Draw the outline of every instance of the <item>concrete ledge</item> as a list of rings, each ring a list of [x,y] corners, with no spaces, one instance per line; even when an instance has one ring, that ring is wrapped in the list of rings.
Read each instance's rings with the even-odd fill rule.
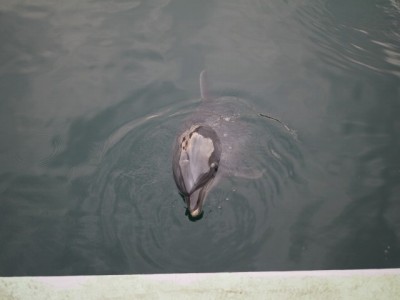
[[[287,272],[214,273],[186,274],[125,275],[117,276],[78,276],[44,277],[6,277],[0,278],[0,300],[15,299],[156,299],[289,299],[400,299],[400,269],[382,269],[378,270],[315,271]]]

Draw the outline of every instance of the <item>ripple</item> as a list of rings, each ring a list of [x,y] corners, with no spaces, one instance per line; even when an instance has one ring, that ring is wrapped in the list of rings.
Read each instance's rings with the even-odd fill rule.
[[[199,100],[183,101],[178,105],[162,109],[158,112],[129,121],[115,129],[91,155],[90,161],[96,161],[94,174],[82,176],[76,180],[90,183],[87,193],[78,210],[84,221],[90,215],[95,216],[100,228],[96,230],[96,245],[101,232],[105,263],[110,269],[118,267],[114,260],[118,257],[124,261],[117,273],[207,272],[227,270],[245,271],[253,269],[253,257],[259,250],[261,244],[265,243],[269,230],[269,214],[273,203],[279,203],[283,187],[295,179],[298,169],[297,160],[302,160],[296,148],[297,142],[282,124],[261,117],[252,109],[244,110],[244,105],[240,118],[246,124],[251,143],[245,148],[245,163],[250,169],[257,168],[263,170],[261,177],[247,178],[227,176],[210,193],[204,206],[205,213],[203,219],[191,223],[185,214],[185,205],[178,193],[172,177],[171,164],[172,144],[180,126],[199,104]],[[236,110],[228,110],[230,114]]]
[[[400,76],[400,60],[399,33],[398,35],[400,14],[395,5],[383,6],[363,7],[363,10],[340,3],[318,0],[299,8],[295,17],[296,21],[301,24],[301,28],[309,38],[311,42],[310,46],[314,49],[321,58],[331,66],[335,66],[347,70],[351,70],[355,68],[369,69],[375,72]],[[362,18],[359,15],[365,13]]]

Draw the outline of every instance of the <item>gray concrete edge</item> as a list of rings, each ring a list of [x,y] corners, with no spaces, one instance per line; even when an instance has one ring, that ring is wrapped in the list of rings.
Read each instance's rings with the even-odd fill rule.
[[[400,269],[367,269],[369,270],[317,271],[219,273],[163,274],[141,275],[84,276],[36,277],[0,277],[0,300],[15,299],[148,299],[269,299],[400,299]]]

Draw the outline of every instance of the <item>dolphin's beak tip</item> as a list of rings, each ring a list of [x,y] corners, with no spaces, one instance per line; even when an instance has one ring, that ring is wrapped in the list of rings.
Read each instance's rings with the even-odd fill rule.
[[[190,211],[190,215],[195,218],[196,217],[200,215],[201,211],[201,209],[199,208],[194,209],[196,210]]]

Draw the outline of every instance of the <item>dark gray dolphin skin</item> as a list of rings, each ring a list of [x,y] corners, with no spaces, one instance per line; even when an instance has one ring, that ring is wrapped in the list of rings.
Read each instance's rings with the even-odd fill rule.
[[[191,215],[188,217],[197,219],[201,217],[203,204],[208,192],[216,185],[221,177],[236,177],[250,179],[260,179],[264,173],[261,162],[256,158],[264,154],[260,142],[269,138],[268,132],[261,127],[255,126],[254,119],[260,116],[278,122],[291,134],[295,137],[295,132],[278,119],[266,114],[257,113],[254,109],[246,100],[235,97],[221,97],[214,99],[208,97],[204,70],[200,75],[201,104],[185,121],[174,143],[172,164],[173,176],[177,187],[187,206],[187,212]]]
[[[193,218],[200,216],[202,212],[202,206],[204,201],[218,171],[222,150],[220,138],[215,130],[206,122],[206,115],[202,118],[188,122],[187,127],[177,138],[174,147],[172,165],[174,180],[179,191],[186,203],[188,211]],[[203,101],[211,101],[207,95],[205,83],[205,70],[200,73],[200,88]]]
[[[186,121],[181,132],[175,141],[173,153],[172,168],[174,179],[179,191],[186,203],[188,212],[191,218],[200,218],[202,214],[202,207],[207,194],[222,176],[247,178],[252,179],[261,177],[263,173],[257,170],[258,166],[253,159],[258,138],[254,139],[254,130],[246,120],[246,116],[254,116],[254,111],[245,100],[234,97],[220,97],[214,100],[208,96],[204,70],[200,75],[200,89],[202,101],[200,105]]]

